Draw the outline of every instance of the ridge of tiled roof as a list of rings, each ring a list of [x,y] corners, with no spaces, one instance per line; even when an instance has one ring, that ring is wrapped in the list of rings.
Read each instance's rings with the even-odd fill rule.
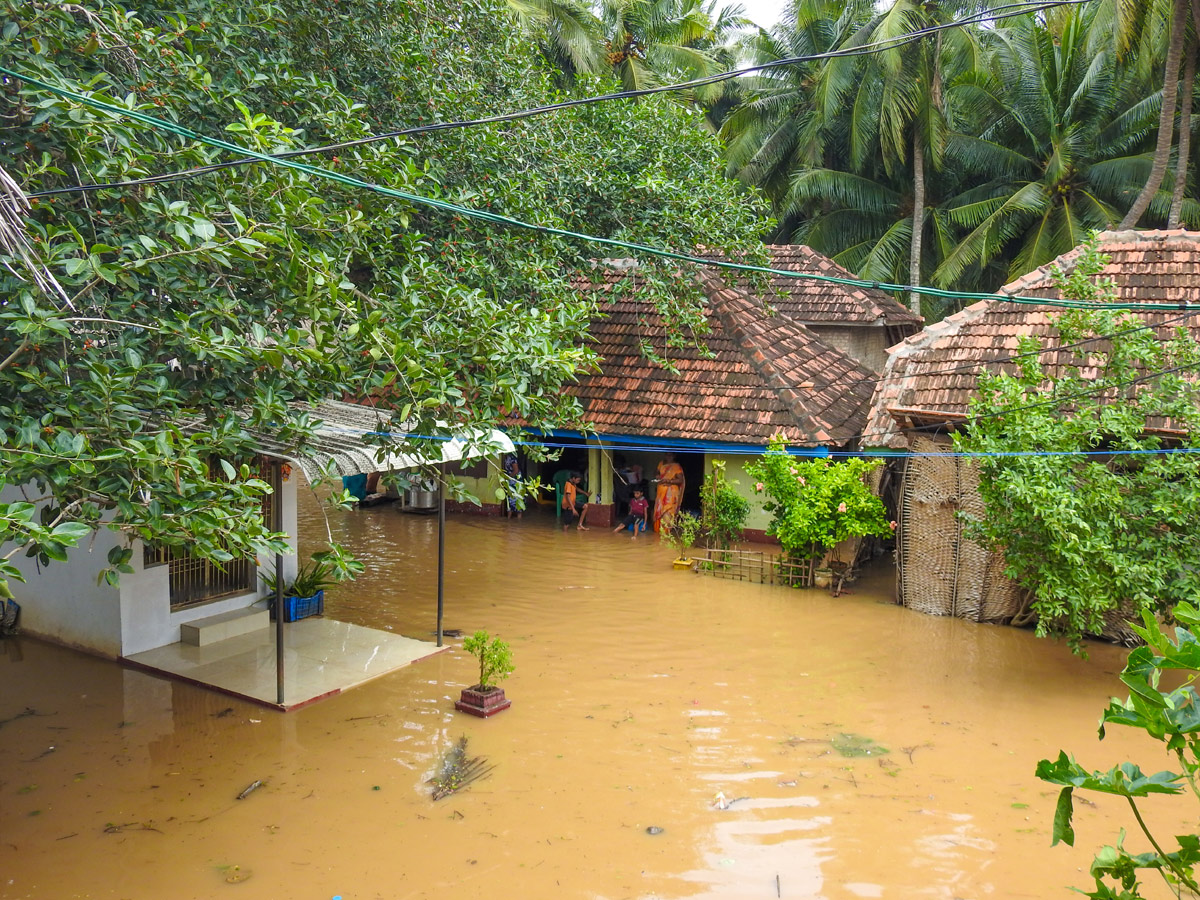
[[[651,302],[637,299],[637,275],[629,292],[613,290],[629,273],[596,273],[594,283],[577,282],[578,288],[606,293],[601,315],[589,327],[600,361],[600,372],[584,375],[570,391],[581,400],[586,417],[599,432],[764,445],[777,432],[796,445],[842,444],[862,429],[874,376],[843,352],[827,346],[801,324],[781,317],[770,317],[758,300],[708,274],[710,297],[707,316],[712,332],[704,337],[712,358],[693,347],[663,347],[666,330]],[[648,339],[677,372],[672,372],[642,355],[641,342]]]
[[[844,441],[858,432],[844,427],[850,419],[862,419],[858,414],[870,399],[875,376],[847,355],[823,343],[803,324],[768,315],[761,302],[744,291],[726,285],[714,275],[706,273],[702,280],[710,301],[726,332],[739,343],[751,364],[789,405],[798,421],[809,420],[815,427],[810,436],[814,443],[825,443],[833,440]]]
[[[770,281],[772,290],[767,299],[781,314],[802,322],[853,324],[920,325],[923,319],[882,290],[774,275]],[[766,245],[771,255],[771,267],[838,278],[857,279],[856,275],[804,244]]]
[[[912,336],[889,350],[889,357],[869,412],[864,445],[902,448],[906,443],[890,410],[921,411],[933,418],[959,419],[967,416],[970,397],[975,393],[978,371],[990,361],[1016,353],[1021,336],[1036,336],[1051,345],[1059,339],[1051,318],[1062,311],[1059,307],[1015,304],[1001,300],[982,300]],[[1118,301],[1134,305],[1141,303],[1196,305],[1196,315],[1170,324],[1172,328],[1183,323],[1200,340],[1200,231],[1105,231],[1098,236],[1099,250],[1111,258],[1100,275],[1114,280]],[[1083,249],[1076,248],[1050,263],[1020,277],[997,291],[1000,296],[1060,297],[1051,277],[1054,266],[1069,272],[1078,261]],[[1156,327],[1180,314],[1173,310],[1133,310],[1129,313]],[[1068,353],[1044,353],[1043,362],[1049,369],[1073,364]],[[1170,329],[1164,325],[1160,330],[1164,337]],[[962,371],[943,371],[963,366]]]

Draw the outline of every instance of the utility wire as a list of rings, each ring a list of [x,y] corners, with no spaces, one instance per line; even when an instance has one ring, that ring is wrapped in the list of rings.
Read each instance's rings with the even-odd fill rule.
[[[1188,304],[1119,303],[1103,304],[1047,298],[996,295],[990,293],[953,291],[931,287],[876,282],[759,266],[686,254],[661,248],[531,223],[495,213],[465,207],[445,201],[409,193],[289,159],[282,159],[194,131],[190,128],[61,87],[1,65],[0,73],[61,97],[198,142],[352,187],[370,191],[415,205],[428,207],[466,218],[477,219],[497,225],[619,249],[702,266],[804,279],[855,287],[910,293],[914,292],[941,298],[968,300],[993,300],[1028,305],[1068,308],[1160,310],[1188,309]],[[1084,2],[1084,0],[1063,0],[1063,2]]]
[[[1048,457],[1074,456],[1097,457],[1190,454],[1200,454],[1200,447],[1155,448],[1116,450],[1064,450],[1060,451],[1038,450],[968,452],[964,451],[926,452],[875,450],[847,451],[828,451],[823,447],[792,446],[784,452],[788,455],[818,458],[935,458]],[[596,435],[590,438],[582,434],[580,439],[591,443],[568,442],[562,438],[520,440],[510,439],[515,446],[557,449],[578,449],[593,447],[609,451],[634,452],[710,452],[733,456],[762,456],[765,452],[762,447],[747,445],[739,446],[703,440],[689,441],[686,446],[682,442],[656,443],[651,438],[647,442]],[[367,431],[346,426],[330,426],[327,422],[323,430],[361,437],[399,437],[407,440],[447,442],[455,438],[445,435],[429,435],[413,432]]]
[[[933,375],[981,372],[988,366],[1011,362],[1047,354],[1077,349],[1085,345],[1111,339],[1146,330],[1155,330],[1167,327],[1174,323],[1200,315],[1200,308],[1167,318],[1159,322],[1139,325],[1120,330],[1083,339],[1074,343],[1042,347],[1036,350],[993,358],[939,369],[923,370],[919,373],[921,377]],[[883,374],[875,378],[852,381],[833,380],[825,383],[825,387],[836,385],[843,387],[852,387],[865,384],[879,384],[894,377],[890,374]]]
[[[616,100],[629,100],[667,92],[685,91],[754,73],[806,62],[879,53],[907,44],[942,30],[1064,6],[1085,3],[1092,0],[1058,0],[1054,2],[1024,1],[1004,5],[951,22],[909,32],[884,40],[822,53],[789,57],[684,82],[635,90],[609,93],[543,105],[509,113],[409,127],[346,141],[272,154],[273,159],[288,159],[311,154],[343,150],[380,141],[435,132],[525,119],[561,110]],[[199,176],[234,167],[261,162],[259,157],[245,156],[239,159],[127,181],[68,186],[31,193],[26,196],[37,197],[166,183]]]
[[[974,422],[994,418],[1000,418],[1014,413],[1042,407],[1062,404],[1070,401],[1145,382],[1168,374],[1200,368],[1200,361],[1183,364],[1129,379],[1035,402],[989,413],[972,414],[959,417],[947,412],[946,421],[952,421],[957,424]],[[861,441],[873,437],[884,437],[896,435],[896,431],[879,431],[863,433],[853,436],[847,440]],[[912,430],[922,430],[930,426],[923,426]]]

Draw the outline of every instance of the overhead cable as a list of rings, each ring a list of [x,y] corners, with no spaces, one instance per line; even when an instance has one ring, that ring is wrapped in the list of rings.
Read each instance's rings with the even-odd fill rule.
[[[351,140],[271,154],[274,159],[289,159],[317,153],[338,151],[381,141],[430,133],[524,119],[567,109],[616,100],[631,100],[662,93],[686,91],[750,74],[802,63],[885,52],[943,30],[1064,6],[1085,3],[1092,0],[1056,0],[1050,3],[1039,0],[1024,0],[1004,5],[951,22],[909,32],[876,42],[819,53],[784,58],[684,82],[572,99],[511,112],[463,120],[440,122],[394,130]],[[29,198],[167,183],[263,161],[257,156],[244,156],[239,159],[126,181],[67,186],[30,193]]]
[[[437,199],[409,193],[289,159],[282,159],[194,131],[190,128],[92,97],[74,90],[63,88],[5,66],[0,66],[0,73],[22,81],[34,87],[120,117],[126,117],[154,128],[231,152],[245,154],[258,160],[352,187],[470,219],[476,219],[498,225],[657,257],[700,266],[810,280],[847,286],[926,295],[957,300],[993,300],[1019,304],[1068,308],[1162,310],[1188,309],[1188,304],[1118,303],[1103,304],[1048,298],[997,295],[991,293],[954,291],[925,286],[904,285],[773,268],[704,257],[631,242],[530,223],[499,214],[465,207]]]

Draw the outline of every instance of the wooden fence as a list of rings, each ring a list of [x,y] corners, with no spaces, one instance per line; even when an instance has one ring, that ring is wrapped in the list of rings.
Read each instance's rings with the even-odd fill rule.
[[[783,554],[744,550],[695,549],[690,553],[695,560],[697,573],[755,583],[784,585],[796,587],[812,587],[813,581],[814,559],[795,560],[787,558]]]

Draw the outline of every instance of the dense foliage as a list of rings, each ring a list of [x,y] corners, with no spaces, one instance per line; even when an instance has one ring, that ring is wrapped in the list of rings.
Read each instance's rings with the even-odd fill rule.
[[[767,452],[746,467],[747,474],[756,479],[755,490],[767,497],[763,508],[773,515],[767,533],[778,538],[786,554],[797,559],[815,559],[847,538],[891,534],[895,523],[889,523],[882,503],[866,484],[865,475],[881,464],[881,460],[850,459],[834,462],[824,459],[810,459],[789,455],[784,441],[779,437],[772,439]]]
[[[24,548],[56,560],[103,519],[126,534],[221,560],[281,546],[262,522],[257,501],[268,487],[253,476],[254,428],[298,446],[310,426],[306,405],[327,398],[375,396],[400,429],[420,435],[485,426],[514,415],[533,426],[571,424],[579,411],[560,389],[594,358],[581,339],[595,301],[570,286],[600,250],[550,235],[499,228],[270,165],[255,164],[158,184],[36,196],[26,226],[36,257],[66,293],[43,291],[17,256],[0,270],[0,448],[5,454],[2,485],[45,503],[45,513],[24,502],[0,505],[0,536],[7,558]],[[223,0],[88,6],[3,0],[0,51],[6,66],[269,153],[355,138],[400,127],[533,106],[558,96],[502,4],[485,1],[395,3],[367,0],[237,4]],[[519,122],[367,144],[305,157],[328,170],[518,219],[689,251],[699,244],[753,252],[765,224],[759,202],[720,176],[720,148],[704,131],[699,113],[656,102],[597,107]],[[86,182],[112,183],[228,160],[228,154],[7,80],[0,82],[0,164],[28,194]],[[689,274],[661,266],[648,291],[674,322],[695,321],[698,295]]]
[[[1200,801],[1200,699],[1194,686],[1200,673],[1200,612],[1192,603],[1181,603],[1172,613],[1178,624],[1173,637],[1164,632],[1150,611],[1142,612],[1142,625],[1134,627],[1146,645],[1131,652],[1120,678],[1131,691],[1124,701],[1113,699],[1101,717],[1100,738],[1104,738],[1107,725],[1120,725],[1140,730],[1160,745],[1159,750],[1174,756],[1181,771],[1161,771],[1148,776],[1136,765],[1127,761],[1106,771],[1089,771],[1061,750],[1057,760],[1042,760],[1037,767],[1038,778],[1061,787],[1053,825],[1053,843],[1074,844],[1073,818],[1075,790],[1091,791],[1126,799],[1138,829],[1151,848],[1137,854],[1126,849],[1124,829],[1117,843],[1100,849],[1090,867],[1096,890],[1079,892],[1095,900],[1133,900],[1161,894],[1146,892],[1140,880],[1145,875],[1161,877],[1173,896],[1196,896],[1200,890],[1195,871],[1200,862],[1200,837],[1194,833],[1176,836],[1177,848],[1168,850],[1147,825],[1138,804],[1153,794],[1180,794],[1187,790]],[[1163,691],[1159,685],[1165,673],[1172,687]]]
[[[986,455],[978,461],[985,516],[972,524],[970,534],[1005,553],[1008,574],[1031,592],[1040,634],[1064,637],[1078,650],[1083,635],[1103,633],[1109,616],[1136,617],[1142,609],[1161,614],[1200,591],[1194,550],[1200,541],[1200,460],[1195,453],[1162,453],[1173,446],[1196,447],[1198,395],[1189,375],[1200,363],[1200,348],[1181,331],[1165,342],[1128,315],[1087,308],[1063,312],[1055,321],[1063,345],[1073,345],[1062,368],[1048,371],[1035,338],[1022,339],[1019,352],[1027,353],[1014,374],[982,374],[968,432],[954,436],[956,450]],[[1105,259],[1089,249],[1069,276],[1057,275],[1064,297],[1112,299],[1111,284],[1089,280]]]

